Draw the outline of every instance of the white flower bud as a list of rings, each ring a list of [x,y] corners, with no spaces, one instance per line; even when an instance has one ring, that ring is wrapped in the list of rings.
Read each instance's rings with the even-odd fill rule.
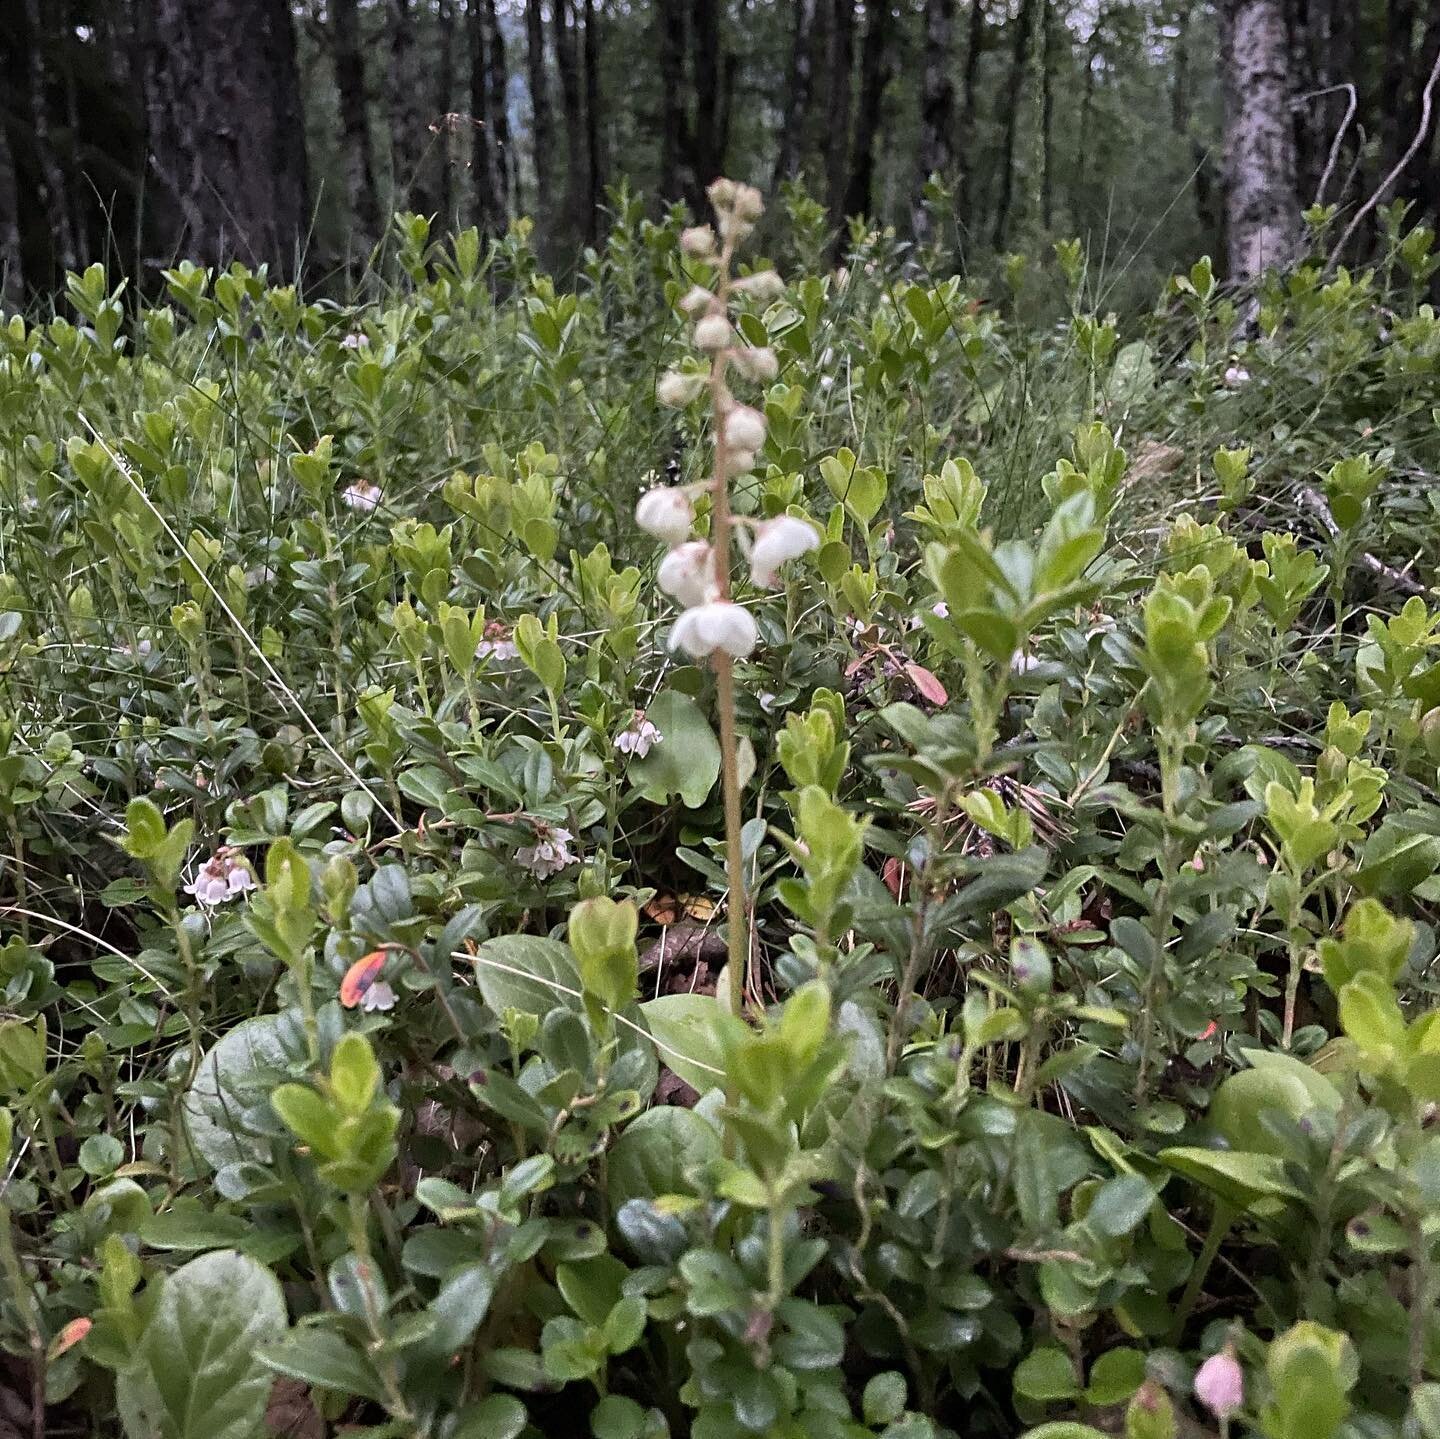
[[[728,449],[726,453],[725,473],[730,477],[749,473],[754,469],[756,458],[755,452],[750,450]]]
[[[785,291],[785,282],[775,270],[765,269],[734,281],[732,288],[763,303],[767,303],[779,298]]]
[[[763,198],[760,191],[754,186],[741,183],[734,186],[732,209],[739,219],[752,222],[758,221],[764,210]]]
[[[670,596],[686,607],[702,605],[712,597],[715,582],[714,555],[708,542],[696,540],[681,544],[670,550],[658,566],[657,583],[662,592]]]
[[[745,240],[752,233],[754,226],[748,221],[744,220],[732,213],[726,213],[719,218],[719,228],[722,238],[737,244]]]
[[[723,314],[714,313],[703,316],[695,326],[694,335],[695,344],[700,350],[712,353],[726,348],[731,342],[733,335],[732,328],[728,320]]]
[[[716,247],[716,238],[714,230],[707,224],[683,229],[680,236],[680,245],[683,252],[695,258],[707,258],[713,255]]]
[[[773,350],[767,347],[739,348],[732,352],[732,361],[741,374],[752,381],[767,382],[772,381],[778,373],[778,362]]]
[[[693,506],[687,494],[682,489],[660,486],[644,492],[637,504],[635,518],[640,528],[671,546],[679,545],[689,537],[694,519]]]
[[[813,525],[794,516],[780,515],[763,523],[757,528],[751,552],[751,581],[761,588],[774,588],[779,566],[819,546],[819,537]]]
[[[661,377],[656,386],[656,395],[658,403],[671,408],[680,408],[692,402],[704,388],[708,378],[702,373],[689,373],[678,371],[669,371]]]
[[[715,295],[704,286],[695,285],[679,301],[680,308],[693,319],[705,314],[715,303]]]
[[[763,445],[766,433],[766,420],[762,413],[750,406],[738,405],[726,415],[724,422],[724,432],[726,445],[738,451],[756,451]]]
[[[737,187],[734,181],[721,177],[711,182],[706,191],[707,197],[712,205],[718,210],[729,210],[733,206]]]
[[[672,630],[670,646],[694,657],[703,657],[721,651],[738,659],[750,655],[758,641],[758,632],[754,619],[739,605],[726,601],[716,601],[688,609],[678,619]]]

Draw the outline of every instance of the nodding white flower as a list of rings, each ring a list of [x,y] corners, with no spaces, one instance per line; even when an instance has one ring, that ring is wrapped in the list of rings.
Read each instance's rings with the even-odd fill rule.
[[[657,572],[657,584],[661,590],[687,608],[703,604],[711,598],[715,583],[714,555],[708,542],[696,540],[673,547],[661,562]]]
[[[768,382],[774,379],[778,372],[778,363],[774,351],[768,347],[738,348],[731,353],[731,358],[736,368],[748,379],[760,382]]]
[[[786,287],[783,279],[774,269],[766,269],[752,273],[733,282],[732,289],[748,295],[762,303],[773,301],[783,295]]]
[[[367,337],[361,332],[355,331],[346,334],[340,341],[342,348],[352,350],[359,349],[368,342]]]
[[[569,830],[532,819],[536,840],[534,845],[520,848],[515,855],[516,860],[537,878],[544,879],[577,862],[577,857],[568,847],[574,836]]]
[[[1249,371],[1243,366],[1236,364],[1232,364],[1225,370],[1223,378],[1225,386],[1231,389],[1237,389],[1249,383],[1251,377]]]
[[[492,620],[486,623],[482,638],[477,645],[475,653],[477,659],[492,659],[498,661],[508,661],[518,657],[518,647],[514,641],[512,627],[499,620]]]
[[[756,456],[753,450],[731,449],[726,452],[725,472],[729,477],[748,473],[753,470],[756,460]]]
[[[786,562],[818,547],[819,537],[815,527],[806,521],[790,515],[779,515],[757,526],[751,552],[751,577],[756,586],[773,589],[779,567]]]
[[[675,623],[670,638],[670,648],[681,650],[693,657],[709,656],[718,650],[739,659],[751,654],[758,640],[757,626],[751,615],[739,605],[728,601],[711,601],[686,610]]]
[[[220,847],[201,868],[184,890],[204,906],[215,906],[256,888],[254,876],[243,859],[231,847]]]
[[[128,642],[123,643],[115,648],[115,652],[125,658],[137,660],[143,660],[149,657],[153,648],[152,641],[147,638],[142,638],[134,645]]]
[[[727,318],[721,313],[710,313],[701,318],[695,326],[694,339],[697,348],[706,352],[717,352],[729,346],[733,337],[733,330]]]
[[[614,741],[614,748],[622,754],[632,754],[638,758],[643,758],[655,744],[662,742],[663,736],[655,725],[647,719],[643,710],[637,708],[629,725],[619,733]]]
[[[1012,674],[1023,675],[1040,668],[1043,662],[1035,656],[1017,652],[1013,657],[1011,663]]]
[[[247,589],[267,585],[274,582],[277,572],[270,564],[263,564],[252,568],[244,573],[243,581]]]
[[[638,501],[635,514],[636,522],[641,529],[671,546],[679,545],[689,538],[694,520],[693,504],[684,490],[674,487],[658,486],[645,492]]]
[[[396,994],[390,984],[383,980],[376,980],[365,991],[360,1001],[360,1007],[363,1012],[388,1011],[394,1008],[396,1001]]]
[[[932,613],[936,616],[942,618],[948,618],[949,614],[948,603],[942,599],[932,606]]]
[[[714,253],[716,246],[715,232],[709,224],[684,228],[680,236],[680,245],[683,252],[695,258],[707,258]]]
[[[709,311],[716,301],[714,294],[705,286],[695,285],[679,301],[680,308],[691,318],[697,318]]]
[[[379,506],[383,493],[381,487],[363,478],[359,478],[352,482],[341,494],[341,501],[348,507],[359,512],[372,512]]]
[[[763,445],[766,434],[766,420],[761,412],[749,406],[737,404],[724,418],[724,433],[726,444],[737,450],[756,451]]]
[[[656,395],[658,403],[670,408],[681,408],[695,400],[707,384],[707,376],[702,373],[693,374],[680,371],[670,371],[661,376],[656,387]]]
[[[1229,1344],[1223,1350],[1207,1359],[1200,1367],[1195,1376],[1193,1387],[1196,1398],[1216,1417],[1223,1420],[1242,1406],[1244,1397],[1244,1373]]]

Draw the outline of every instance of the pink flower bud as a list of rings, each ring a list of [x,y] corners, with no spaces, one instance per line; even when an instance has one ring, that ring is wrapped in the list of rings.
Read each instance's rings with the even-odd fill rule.
[[[713,352],[725,349],[732,342],[733,330],[728,320],[723,314],[713,313],[704,316],[695,326],[694,335],[695,344],[702,351]]]
[[[1223,1350],[1207,1359],[1196,1373],[1193,1387],[1196,1398],[1218,1419],[1225,1419],[1244,1404],[1244,1384],[1243,1371],[1228,1344]]]

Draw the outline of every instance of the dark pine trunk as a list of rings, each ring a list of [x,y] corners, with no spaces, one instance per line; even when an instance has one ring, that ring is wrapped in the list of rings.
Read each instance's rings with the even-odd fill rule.
[[[1009,227],[1014,191],[1014,163],[1029,48],[1037,0],[1022,0],[1020,12],[1015,23],[1009,78],[1004,102],[1006,113],[999,172],[1000,190],[996,210],[992,242],[997,250],[1003,248]]]
[[[503,198],[494,128],[489,110],[490,90],[486,51],[486,26],[483,8],[484,0],[467,0],[466,19],[470,69],[470,101],[472,146],[471,167],[474,192],[474,222],[483,234],[498,234],[503,226]]]
[[[584,0],[584,36],[583,53],[585,98],[586,192],[586,211],[584,233],[592,243],[598,238],[604,179],[600,135],[601,100],[599,85],[599,62],[600,38],[595,0]]]
[[[791,52],[784,111],[772,187],[777,189],[781,182],[794,177],[799,172],[811,97],[814,61],[813,48],[817,34],[816,0],[793,0],[794,18],[791,39]]]
[[[437,83],[438,99],[436,114],[429,127],[434,136],[433,142],[437,155],[437,180],[436,199],[440,215],[447,228],[456,226],[458,221],[453,177],[455,158],[453,152],[456,134],[456,123],[451,118],[455,80],[454,51],[456,40],[454,21],[453,0],[438,0],[437,25],[440,48]]]
[[[692,7],[693,24],[692,49],[696,104],[693,149],[694,182],[699,192],[721,174],[724,167],[722,79],[724,68],[721,31],[720,0],[694,0]]]
[[[889,76],[888,52],[893,0],[866,0],[866,26],[861,55],[861,83],[845,202],[845,214],[869,216],[873,206],[873,181],[876,141],[879,130],[883,97]]]
[[[930,239],[930,213],[923,201],[923,188],[932,175],[947,180],[951,166],[951,143],[954,118],[954,89],[951,77],[951,53],[955,15],[955,0],[926,0],[924,16],[924,67],[921,84],[919,153],[912,212],[912,228],[918,241]]]
[[[838,224],[844,221],[844,206],[849,160],[852,76],[854,53],[854,0],[821,0],[831,6],[827,63],[829,91],[826,115],[826,200],[832,222]]]
[[[514,162],[510,137],[508,114],[508,74],[504,41],[494,0],[485,0],[483,15],[485,30],[485,78],[487,111],[491,129],[492,152],[499,209],[502,217],[508,218],[512,196],[515,190]]]
[[[71,213],[71,198],[53,141],[50,110],[51,100],[45,55],[46,42],[40,0],[24,0],[24,13],[28,35],[24,52],[28,61],[27,83],[33,154],[39,177],[38,195],[51,234],[55,262],[61,271],[76,270],[80,262],[77,236]]]
[[[1048,0],[1042,0],[1043,7],[1042,90],[1042,104],[1041,127],[1042,149],[1041,205],[1042,225],[1047,232],[1052,229],[1054,218],[1054,147],[1055,71],[1059,55],[1056,18]]]
[[[428,214],[434,209],[434,194],[425,162],[427,152],[420,86],[415,61],[416,40],[415,15],[410,0],[389,0],[388,15],[389,43],[388,96],[393,182],[396,208],[402,203],[422,213]]]
[[[554,126],[546,70],[545,40],[541,0],[525,0],[527,77],[532,109],[534,160],[536,179],[536,212],[543,231],[551,215],[552,193],[550,178],[555,161],[554,146]]]
[[[270,261],[281,274],[290,274],[309,219],[307,164],[291,10],[287,0],[153,0],[153,44],[149,50],[150,150],[156,184],[150,187],[153,203],[161,208],[172,254],[211,264]]]
[[[370,247],[379,237],[380,217],[373,148],[369,123],[364,47],[361,36],[357,0],[331,0],[332,43],[347,180],[348,198],[361,250]]]
[[[586,148],[584,126],[584,109],[576,41],[573,0],[553,0],[552,16],[567,143],[566,211],[571,240],[582,243],[587,231],[586,202],[589,188],[586,173]]]
[[[661,119],[659,191],[661,199],[667,202],[682,198],[694,199],[697,179],[693,173],[693,138],[690,132],[687,99],[686,45],[687,41],[686,10],[681,4],[658,4],[653,11],[661,88]]]
[[[985,41],[985,23],[984,0],[971,0],[965,65],[962,78],[962,93],[958,153],[962,156],[957,206],[961,224],[973,233],[978,228],[970,221],[971,207],[975,191],[975,160],[978,68]]]

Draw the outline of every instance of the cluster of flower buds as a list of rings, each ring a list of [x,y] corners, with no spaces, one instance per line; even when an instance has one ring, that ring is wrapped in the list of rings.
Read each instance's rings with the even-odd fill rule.
[[[732,280],[728,271],[735,246],[750,234],[764,210],[760,192],[751,186],[720,178],[707,191],[716,214],[716,225],[695,226],[682,231],[681,246],[686,255],[715,267],[717,288],[696,284],[680,299],[680,308],[692,323],[695,348],[710,361],[708,369],[694,363],[666,373],[657,384],[657,400],[670,407],[686,407],[708,389],[715,414],[716,464],[714,478],[688,487],[657,487],[643,494],[636,508],[637,525],[670,547],[656,575],[659,587],[685,609],[672,631],[671,646],[697,658],[722,652],[738,659],[752,653],[759,636],[753,617],[728,597],[728,581],[709,542],[693,537],[695,493],[727,484],[730,478],[753,470],[766,437],[766,418],[760,409],[736,401],[725,381],[729,366],[745,379],[764,384],[774,379],[779,369],[773,350],[740,344],[728,312],[728,298],[737,292],[765,304],[783,294],[784,282],[770,269]],[[783,514],[754,526],[749,546],[752,582],[762,588],[774,588],[780,565],[818,546],[816,528],[802,519]]]

